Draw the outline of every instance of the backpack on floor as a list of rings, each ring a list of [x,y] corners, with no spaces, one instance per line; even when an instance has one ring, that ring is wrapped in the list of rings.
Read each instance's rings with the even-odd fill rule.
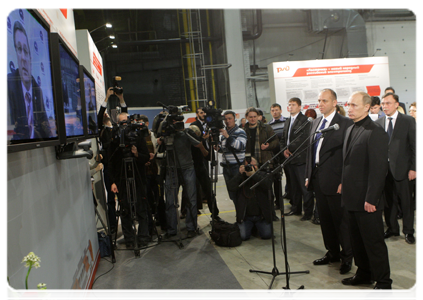
[[[212,229],[209,233],[211,238],[215,243],[216,245],[224,247],[235,247],[241,245],[242,241],[239,227],[238,227],[237,223],[232,224],[224,221],[214,221]]]

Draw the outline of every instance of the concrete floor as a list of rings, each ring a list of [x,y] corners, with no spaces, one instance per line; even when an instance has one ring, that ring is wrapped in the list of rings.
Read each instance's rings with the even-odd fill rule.
[[[295,299],[327,300],[332,299],[361,299],[372,290],[373,286],[364,286],[354,287],[342,285],[341,280],[354,275],[356,270],[354,264],[350,273],[343,275],[339,274],[340,262],[326,266],[313,266],[313,260],[322,257],[326,252],[323,242],[320,226],[314,224],[309,221],[300,221],[301,216],[290,216],[285,218],[289,268],[292,272],[309,270],[310,274],[290,274],[289,287],[293,291],[304,284],[304,289],[294,294]],[[272,272],[273,266],[272,240],[262,240],[253,236],[250,240],[243,242],[241,246],[234,248],[215,247],[232,272],[251,299],[270,299],[279,296],[287,285],[286,276],[282,275],[277,276],[273,284],[271,294],[266,293],[273,275],[250,273],[250,269]],[[393,295],[387,299],[420,299],[420,210],[416,210],[414,224],[416,244],[410,245],[405,242],[403,235],[385,240],[388,247],[391,272]],[[216,190],[217,200],[221,218],[229,222],[235,222],[235,212],[233,202],[229,199],[223,177],[219,176]],[[275,235],[276,267],[280,273],[285,272],[285,262],[281,244],[281,221],[273,222]],[[209,226],[210,214],[205,203],[202,211],[207,214],[199,216],[198,221],[200,228]],[[285,200],[285,212],[289,211],[290,206],[289,202]],[[276,214],[281,217],[279,210]],[[400,226],[402,229],[402,223],[400,219]],[[209,231],[203,228],[203,232]],[[282,184],[285,186],[285,179]]]
[[[333,291],[335,295],[343,290],[353,290],[369,292],[374,286],[342,286],[341,279],[355,275],[356,269],[354,265],[350,273],[343,275],[339,274],[340,262],[323,266],[314,266],[312,262],[326,253],[323,243],[320,226],[312,224],[311,221],[300,221],[301,216],[290,216],[285,218],[287,247],[287,254],[290,272],[296,272],[309,271],[309,274],[290,274],[289,279],[289,289],[294,290],[304,286],[305,290]],[[249,290],[267,290],[272,280],[272,275],[266,274],[250,273],[249,269],[260,270],[269,272],[273,271],[273,256],[271,240],[263,240],[253,236],[251,239],[242,243],[239,247],[229,248],[214,246],[242,287]],[[403,234],[401,236],[388,239],[386,243],[388,247],[393,285],[393,289],[409,295],[415,292],[414,286],[416,282],[416,245],[410,245],[405,242]],[[220,217],[229,222],[235,222],[235,212],[233,203],[228,196],[223,176],[219,176],[216,190],[218,207],[220,211]],[[282,220],[274,222],[276,266],[279,273],[285,272],[285,262],[281,244]],[[198,222],[201,232],[209,238],[210,222],[210,215],[207,204],[203,204],[202,214],[198,216]],[[287,278],[284,274],[275,277],[272,290],[280,290],[287,287]],[[285,212],[289,211],[290,204],[285,200]],[[281,217],[279,210],[276,214]],[[283,177],[283,187],[285,182]],[[341,296],[346,296],[344,292]],[[400,219],[400,227],[402,223]]]

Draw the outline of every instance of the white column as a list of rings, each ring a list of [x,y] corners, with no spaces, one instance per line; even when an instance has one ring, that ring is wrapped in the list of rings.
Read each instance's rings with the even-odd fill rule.
[[[229,78],[230,90],[232,109],[247,108],[247,82],[245,76],[244,55],[241,18],[241,11],[232,9],[224,9],[225,35],[225,39],[228,63],[232,65],[228,70],[229,74]]]

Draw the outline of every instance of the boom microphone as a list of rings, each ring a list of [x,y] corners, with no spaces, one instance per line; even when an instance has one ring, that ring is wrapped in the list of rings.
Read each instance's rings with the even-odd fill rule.
[[[341,127],[337,124],[335,124],[325,129],[319,130],[314,133],[323,133],[334,130],[337,130]]]
[[[300,131],[309,123],[313,121],[313,119],[314,118],[310,117],[306,120],[308,121],[306,121],[293,133],[296,134]]]

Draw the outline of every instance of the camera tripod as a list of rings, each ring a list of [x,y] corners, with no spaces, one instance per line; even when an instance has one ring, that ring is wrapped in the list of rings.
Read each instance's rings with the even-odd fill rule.
[[[167,164],[166,169],[166,182],[165,187],[166,193],[174,193],[173,198],[174,202],[171,204],[166,204],[166,210],[169,205],[173,205],[176,212],[177,228],[177,234],[178,238],[176,240],[174,239],[165,240],[165,242],[175,242],[180,249],[184,247],[182,243],[182,239],[180,227],[180,220],[179,209],[178,192],[180,184],[179,180],[181,180],[181,184],[185,190],[186,188],[186,182],[183,174],[178,174],[178,168],[180,166],[174,147],[175,134],[174,133],[165,137],[166,155],[166,160]],[[194,225],[196,225],[196,212],[197,211],[193,212],[193,206],[189,198],[186,204],[189,215]],[[197,227],[194,231],[198,234],[199,231]],[[165,202],[169,201],[168,196]],[[194,182],[189,184],[195,184]]]
[[[122,219],[122,228],[125,236],[125,231],[129,230],[134,236],[134,245],[133,249],[127,249],[134,251],[135,257],[140,257],[140,250],[145,249],[148,245],[142,245],[143,243],[138,241],[136,222],[138,219],[138,232],[145,229],[144,236],[148,237],[148,215],[152,213],[147,200],[138,199],[139,195],[137,191],[137,184],[136,175],[141,178],[137,165],[134,162],[134,157],[129,157],[126,153],[122,161],[122,166],[125,182],[126,199],[121,200],[126,202],[123,208],[119,200],[118,205],[118,210],[116,213],[116,229],[119,217]],[[143,212],[137,212],[137,205],[139,210],[144,204],[146,209],[146,215],[144,219],[140,214]],[[153,229],[160,243],[162,237],[157,233],[157,229],[154,225]],[[130,222],[122,215],[128,213],[127,208],[129,208]],[[114,244],[116,245],[117,232],[116,230]],[[145,219],[145,224],[140,224]]]

